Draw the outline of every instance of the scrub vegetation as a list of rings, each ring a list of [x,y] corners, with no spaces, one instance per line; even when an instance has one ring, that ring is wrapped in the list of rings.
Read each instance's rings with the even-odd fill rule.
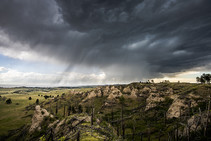
[[[211,85],[207,84],[173,83],[168,82],[160,83],[153,83],[154,81],[145,83],[133,83],[126,85],[120,85],[102,86],[90,88],[14,88],[0,88],[1,95],[0,100],[0,140],[78,140],[82,141],[95,140],[138,140],[136,141],[146,140],[210,140],[209,132],[211,131],[210,116]],[[7,99],[12,99],[10,104],[6,103]]]

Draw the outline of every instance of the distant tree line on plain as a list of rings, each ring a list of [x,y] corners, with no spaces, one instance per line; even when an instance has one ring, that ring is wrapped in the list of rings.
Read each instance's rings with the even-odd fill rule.
[[[49,95],[51,96],[46,95],[42,96],[44,95],[37,95],[43,97],[46,99],[50,98],[54,98],[54,96]],[[59,95],[56,96],[59,97]]]
[[[205,83],[210,84],[211,76],[211,74],[207,74],[203,73],[200,77],[196,77],[196,80],[198,83],[205,84]]]

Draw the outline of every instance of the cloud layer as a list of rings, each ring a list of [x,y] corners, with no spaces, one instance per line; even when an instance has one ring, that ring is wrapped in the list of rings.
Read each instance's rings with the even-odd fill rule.
[[[119,1],[109,0],[50,0],[40,0],[32,1],[24,0],[20,1],[16,0],[11,1],[5,0],[0,0],[0,28],[1,32],[0,41],[0,49],[5,50],[7,49],[20,52],[26,50],[23,46],[27,46],[27,51],[33,54],[37,54],[44,56],[45,60],[53,60],[67,65],[66,72],[76,67],[81,66],[86,67],[88,72],[90,69],[97,68],[98,73],[105,73],[105,82],[117,82],[135,81],[143,79],[157,78],[162,77],[166,73],[177,73],[198,67],[202,67],[210,63],[211,57],[211,1],[207,0],[200,1],[196,0],[187,1],[181,0],[163,0],[159,1],[155,0],[123,0]],[[3,39],[7,36],[10,40]],[[43,58],[36,57],[38,60]]]
[[[64,75],[64,73],[63,72],[53,73],[52,74],[46,73],[47,74],[32,72],[24,72],[15,70],[8,68],[0,67],[0,81],[1,79],[0,87],[3,85],[7,86],[6,85],[10,84],[18,86],[52,86],[50,87],[57,86],[80,86],[87,85],[104,84],[105,74],[101,73],[102,74],[87,73],[87,74],[75,72],[65,72],[65,76],[66,77],[61,76]],[[63,77],[63,79],[61,81],[60,78]]]

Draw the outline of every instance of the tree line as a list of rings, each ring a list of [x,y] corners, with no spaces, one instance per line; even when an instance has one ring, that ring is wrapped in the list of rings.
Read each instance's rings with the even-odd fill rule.
[[[211,76],[211,74],[207,74],[203,73],[200,77],[196,77],[196,80],[198,83],[207,84],[205,83],[210,84]]]

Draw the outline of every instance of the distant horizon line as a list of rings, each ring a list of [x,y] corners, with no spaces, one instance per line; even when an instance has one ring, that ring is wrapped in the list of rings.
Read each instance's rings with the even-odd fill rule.
[[[142,82],[137,82],[123,83],[107,84],[101,84],[85,85],[79,85],[71,86],[59,85],[55,86],[57,85],[49,86],[51,85],[46,86],[42,85],[21,85],[5,84],[0,84],[0,88],[24,88],[22,87],[31,88],[29,87],[38,88],[66,88],[64,87],[69,88],[75,88],[90,87],[104,86],[115,85],[125,85],[133,83],[146,83],[148,82],[144,82],[140,81]],[[178,82],[181,83],[189,83],[193,84],[198,82]],[[163,82],[154,82],[154,84],[158,84]],[[179,83],[177,82],[168,82],[171,83]]]

